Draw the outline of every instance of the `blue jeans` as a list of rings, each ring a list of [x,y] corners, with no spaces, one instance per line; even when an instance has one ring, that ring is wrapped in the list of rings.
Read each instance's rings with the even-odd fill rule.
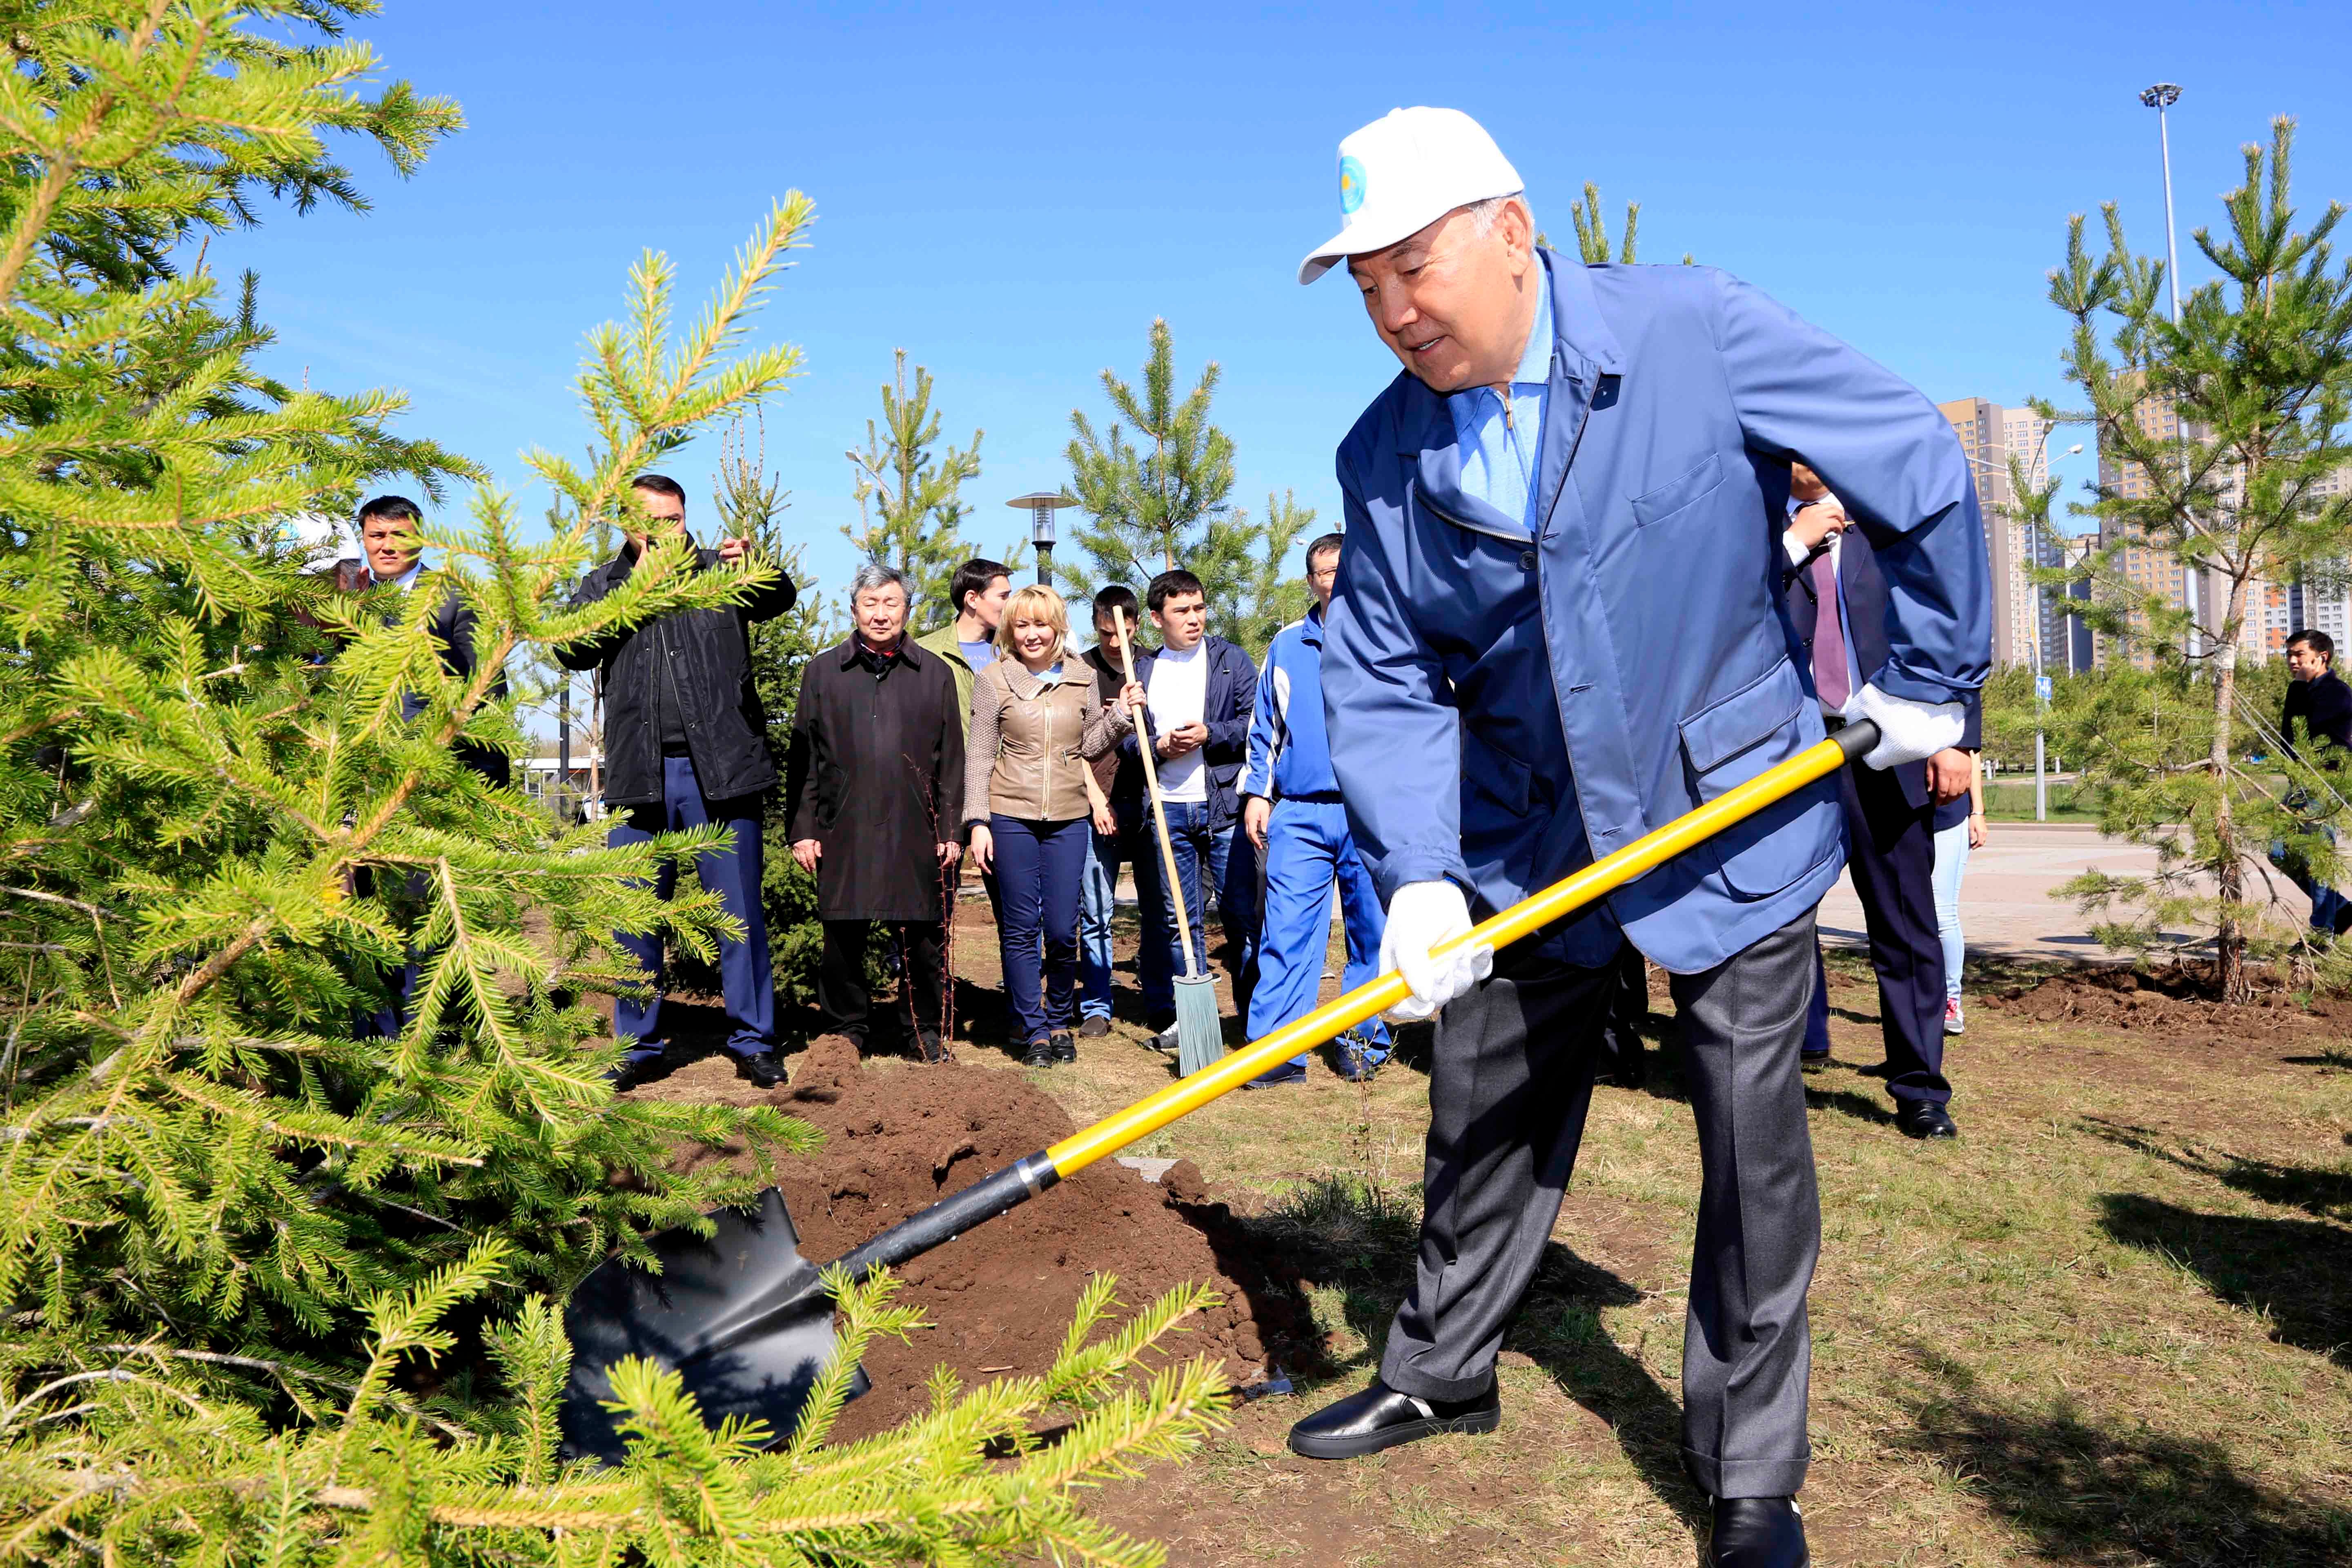
[[[1215,889],[1222,928],[1236,960],[1236,990],[1246,991],[1244,954],[1255,927],[1255,858],[1233,856],[1234,823],[1213,828],[1210,806],[1198,801],[1166,803],[1169,835],[1193,942],[1193,958],[1202,973],[1208,973],[1205,922],[1207,892]],[[1142,975],[1147,1012],[1154,1026],[1163,1026],[1175,1018],[1171,976],[1187,971],[1155,844],[1144,854],[1145,839],[1138,838],[1136,868],[1139,899],[1144,913],[1144,952],[1157,950],[1162,958],[1156,973],[1147,969]],[[1242,877],[1228,872],[1245,872],[1251,885],[1241,886]]]
[[[761,895],[763,858],[760,797],[711,800],[702,795],[690,757],[663,756],[664,801],[627,807],[607,834],[610,847],[646,842],[656,833],[716,823],[732,829],[732,846],[698,856],[694,868],[704,889],[718,894],[727,913],[741,924],[742,937],[719,942],[719,961],[726,1012],[731,1028],[727,1048],[741,1056],[772,1050],[776,1043],[772,964]],[[615,934],[615,943],[633,956],[652,983],[652,998],[643,1004],[626,996],[615,998],[614,1034],[638,1039],[630,1060],[646,1059],[665,1048],[661,1025],[664,948],[660,935]],[[664,861],[653,883],[658,897],[667,900],[676,886],[677,862]]]
[[[1385,916],[1377,890],[1352,842],[1344,806],[1338,801],[1282,799],[1272,807],[1266,836],[1265,906],[1257,947],[1257,973],[1247,1013],[1249,1037],[1255,1040],[1313,1010],[1328,950],[1333,884],[1338,884],[1346,939],[1345,988],[1352,988],[1376,978]],[[1385,1024],[1377,1017],[1358,1030],[1374,1060],[1385,1060],[1389,1037]]]
[[[1960,997],[1965,949],[1959,910],[1959,892],[1969,852],[1968,822],[1964,820],[1935,833],[1933,894],[1945,968],[1945,993],[1948,1000],[1956,1001]]]
[[[990,820],[995,878],[1003,904],[1000,949],[1009,1010],[1016,1040],[1032,1043],[1073,1026],[1078,957],[1077,929],[1080,887],[1092,826],[1084,818],[1036,822],[996,814]]]
[[[2268,858],[2312,900],[2309,929],[2331,934],[2337,932],[2352,915],[2352,899],[2313,879],[2302,856],[2290,853],[2284,840],[2274,840],[2270,847]],[[2332,847],[2336,840],[2332,827],[2322,826],[2317,830]]]
[[[1087,856],[1082,872],[1078,934],[1079,938],[1080,1017],[1109,1019],[1111,1011],[1113,962],[1112,924],[1116,905],[1116,883],[1121,858],[1118,837],[1093,832],[1089,826]]]

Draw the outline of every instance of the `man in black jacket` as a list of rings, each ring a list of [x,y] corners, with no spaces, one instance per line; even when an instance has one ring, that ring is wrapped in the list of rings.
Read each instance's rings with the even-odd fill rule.
[[[2300,757],[2294,743],[2299,730],[2313,752],[2311,763],[2331,773],[2341,769],[2344,752],[2352,751],[2352,688],[2332,671],[2334,640],[2326,633],[2305,628],[2294,632],[2286,645],[2290,680],[2279,728],[2288,755]],[[2271,858],[2311,898],[2310,928],[2333,937],[2352,927],[2352,900],[2314,878],[2303,858],[2282,843],[2272,846]],[[2333,843],[2333,830],[2322,825],[2320,831]]]
[[[1960,746],[1888,770],[1852,765],[1838,773],[1848,841],[1847,868],[1864,910],[1872,960],[1878,982],[1886,1061],[1870,1071],[1885,1078],[1896,1105],[1897,1129],[1913,1139],[1957,1136],[1948,1107],[1952,1089],[1943,1072],[1945,989],[1941,942],[1934,908],[1934,805],[1967,792],[1981,710],[1970,700]],[[1784,550],[1788,558],[1786,603],[1801,667],[1810,671],[1829,729],[1841,729],[1847,700],[1890,656],[1886,631],[1887,580],[1861,529],[1846,529],[1843,506],[1809,467],[1793,464]],[[1817,950],[1815,983],[1803,1055],[1811,1067],[1828,1058],[1827,1005]]]
[[[748,626],[789,611],[796,596],[790,578],[782,578],[729,608],[680,610],[630,628],[556,650],[567,669],[599,668],[604,698],[604,805],[615,816],[607,841],[615,847],[707,823],[731,828],[731,844],[697,857],[695,868],[705,889],[717,894],[743,933],[719,944],[730,1049],[753,1084],[771,1088],[784,1077],[775,1048],[773,985],[761,899],[763,795],[777,781],[763,710],[751,679]],[[685,492],[668,477],[647,473],[633,480],[633,499],[646,519],[647,532],[631,529],[621,552],[588,575],[572,599],[575,607],[599,600],[630,577],[653,533],[674,535],[685,531]],[[614,1032],[637,1041],[620,1071],[624,1082],[662,1054],[663,947],[659,936],[616,934],[615,942],[636,959],[653,988],[650,1001],[616,998]],[[692,554],[695,572],[738,566],[748,554],[750,541],[732,537]],[[674,888],[676,866],[666,863],[657,874],[657,892],[667,900]]]
[[[361,595],[387,586],[402,595],[436,593],[433,570],[423,563],[422,510],[410,499],[395,494],[373,498],[359,510],[357,522],[362,558],[356,572],[339,575],[339,587]],[[477,612],[457,592],[444,594],[432,613],[431,634],[441,647],[441,662],[446,673],[464,680],[476,673]],[[395,1037],[404,1030],[421,971],[421,954],[413,949],[404,963],[386,976],[391,992],[382,1005],[361,1016],[354,1032],[358,1037]],[[503,751],[462,738],[451,747],[457,759],[491,786],[504,787],[510,780],[510,760]],[[427,700],[414,690],[402,693],[402,718],[412,723],[425,711]],[[404,903],[415,906],[426,896],[426,879],[420,872],[407,879]],[[501,700],[508,694],[508,681],[502,669],[494,678],[488,692]],[[364,890],[374,891],[379,885],[364,871]],[[385,624],[398,620],[399,610],[387,608]]]

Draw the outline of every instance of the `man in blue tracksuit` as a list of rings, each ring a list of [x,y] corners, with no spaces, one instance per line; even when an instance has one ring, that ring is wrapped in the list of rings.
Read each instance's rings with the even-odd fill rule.
[[[1714,1501],[1708,1568],[1801,1568],[1809,1559],[1794,1496],[1805,1478],[1810,1349],[1805,1300],[1820,1245],[1820,1211],[1799,1056],[1813,977],[1814,909],[1842,865],[1843,818],[1833,779],[1801,789],[1507,951],[1434,952],[1496,911],[1819,743],[1828,723],[1871,722],[1878,738],[1863,764],[1895,767],[1954,745],[1990,664],[1990,573],[1969,468],[1951,426],[1917,390],[1748,287],[1711,268],[1582,266],[1540,247],[1522,183],[1486,132],[1457,110],[1402,109],[1340,143],[1341,232],[1301,265],[1302,282],[1343,261],[1378,337],[1405,367],[1341,441],[1337,466],[1348,525],[1321,665],[1331,757],[1356,842],[1388,902],[1382,956],[1412,992],[1400,1016],[1438,1013],[1417,1271],[1390,1329],[1377,1381],[1296,1425],[1294,1450],[1339,1459],[1443,1431],[1490,1431],[1500,1422],[1494,1368],[1505,1328],[1548,1245],[1582,1131],[1607,991],[1626,941],[1670,973],[1702,1167],[1683,1353],[1683,1460]],[[1871,540],[1887,581],[1885,658],[1830,717],[1797,661],[1780,588],[1791,462],[1813,468]]]
[[[1256,1039],[1313,1010],[1328,947],[1332,887],[1339,887],[1348,947],[1343,984],[1349,989],[1375,978],[1384,918],[1376,888],[1354,846],[1326,741],[1320,671],[1325,618],[1340,560],[1344,536],[1335,532],[1318,537],[1307,549],[1307,581],[1314,602],[1307,616],[1275,636],[1261,671],[1240,793],[1244,799],[1242,826],[1264,858],[1265,878],[1256,982],[1247,1018],[1248,1036]],[[1388,1057],[1387,1026],[1378,1018],[1340,1041],[1337,1064],[1341,1076],[1354,1082],[1369,1079]],[[1261,1075],[1253,1088],[1303,1080],[1305,1056]]]

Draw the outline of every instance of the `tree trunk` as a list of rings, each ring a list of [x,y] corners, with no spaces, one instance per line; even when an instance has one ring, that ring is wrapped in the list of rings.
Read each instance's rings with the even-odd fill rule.
[[[2247,595],[2247,574],[2242,570],[2231,574],[2227,608],[2217,635],[2218,644],[2214,650],[2213,722],[2208,765],[2216,787],[2214,823],[2218,904],[2216,927],[2217,982],[2222,1001],[2242,1002],[2252,994],[2245,966],[2244,894],[2241,852],[2234,827],[2231,797],[2232,768],[2231,742],[2232,733],[2239,630],[2242,624]]]

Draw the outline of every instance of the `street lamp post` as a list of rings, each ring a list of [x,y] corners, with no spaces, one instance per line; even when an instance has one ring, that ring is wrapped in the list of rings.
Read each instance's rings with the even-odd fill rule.
[[[1076,504],[1074,499],[1056,492],[1034,492],[1010,500],[1006,504],[1015,509],[1028,510],[1031,515],[1030,541],[1037,554],[1037,581],[1039,584],[1051,585],[1051,558],[1056,537],[1055,512],[1057,509]]]
[[[2142,90],[2140,102],[2158,110],[2166,216],[2168,260],[2167,279],[2170,319],[2177,328],[2180,318],[2178,287],[2179,266],[2170,169],[2167,110],[2180,99],[2182,89],[2177,84],[2161,81]],[[2184,605],[2189,616],[2186,651],[2192,663],[2200,653],[2199,612],[2202,591],[2193,551],[2184,576]]]
[[[2047,805],[2045,728],[2042,719],[2046,710],[2043,626],[2044,616],[2042,585],[2037,580],[2032,585],[2032,626],[2031,667],[2033,675],[2037,718],[2035,739],[2035,821],[2047,821]],[[2042,469],[2047,444],[2056,426],[2053,424],[2045,426],[2032,461],[2026,466],[2029,476]],[[2027,542],[2033,566],[2041,567],[2040,555],[2044,543],[2041,523],[2037,521],[2031,524],[2034,535]],[[1992,467],[1989,460],[1963,452],[1969,462],[1989,468]],[[2061,456],[2078,456],[2084,448],[2077,442]]]

